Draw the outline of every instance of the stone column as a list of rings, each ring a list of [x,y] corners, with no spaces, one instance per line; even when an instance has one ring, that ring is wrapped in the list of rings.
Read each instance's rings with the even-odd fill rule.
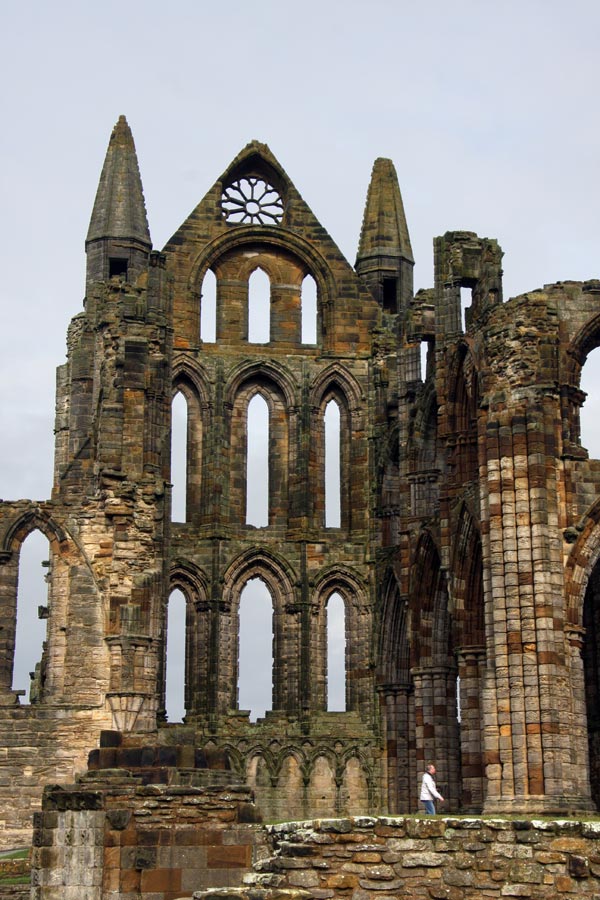
[[[460,647],[456,652],[458,665],[459,691],[460,741],[462,786],[461,799],[461,811],[475,813],[482,811],[484,799],[484,787],[482,753],[482,723],[481,694],[486,655],[485,647]]]
[[[408,684],[383,684],[379,689],[382,698],[386,749],[387,773],[387,811],[393,814],[411,812],[415,810],[418,799],[416,795],[416,782],[417,776],[414,755],[414,731],[410,724],[413,717],[413,686]]]
[[[448,666],[433,666],[411,671],[415,687],[415,724],[417,775],[424,770],[426,764],[433,762],[438,770],[438,785],[445,798],[445,810],[450,811],[458,809],[460,789],[460,770],[458,728],[456,704],[456,670]]]
[[[484,567],[489,567],[491,577],[484,581],[489,666],[485,694],[486,719],[485,744],[488,784],[485,812],[558,813],[592,809],[589,791],[579,782],[567,796],[565,777],[572,769],[578,736],[572,733],[571,661],[568,657],[564,638],[565,615],[561,536],[559,512],[560,476],[556,444],[556,401],[544,395],[534,397],[517,409],[501,411],[487,426],[487,484],[489,511],[489,534],[484,546]]]

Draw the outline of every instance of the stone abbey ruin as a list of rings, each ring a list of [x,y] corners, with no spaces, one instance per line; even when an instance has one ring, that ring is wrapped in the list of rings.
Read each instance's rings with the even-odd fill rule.
[[[266,145],[254,141],[242,150],[160,252],[152,249],[133,138],[122,116],[112,134],[89,226],[85,306],[70,322],[66,363],[57,370],[55,478],[50,499],[0,502],[0,804],[4,847],[28,842],[45,785],[101,784],[120,771],[145,783],[218,783],[224,772],[240,786],[243,809],[249,787],[265,820],[416,812],[418,777],[426,761],[436,760],[449,813],[589,814],[600,799],[600,461],[590,459],[579,438],[580,372],[589,352],[600,344],[600,281],[557,283],[503,302],[500,245],[470,232],[449,232],[434,241],[434,286],[414,293],[412,251],[398,181],[391,161],[378,158],[372,172],[355,268],[347,262]],[[21,543],[37,528],[49,540],[47,635],[28,705],[12,687]],[[272,708],[255,723],[238,704],[239,609],[241,593],[250,579],[262,579],[273,602]],[[166,625],[169,596],[178,588],[186,598],[185,721],[171,725],[165,717]],[[268,408],[268,522],[259,527],[247,521],[248,407],[258,395]],[[343,600],[346,641],[345,712],[327,709],[327,608],[333,594]],[[176,394],[187,402],[186,522],[171,521],[171,410]],[[333,405],[338,415],[340,521],[326,521],[325,411]],[[270,283],[269,333],[259,341],[249,333],[252,281],[258,270]],[[207,339],[200,327],[209,277],[216,283],[216,334]],[[316,333],[306,340],[309,283],[316,285]],[[39,823],[63,802],[53,787]],[[472,297],[462,319],[460,291]]]

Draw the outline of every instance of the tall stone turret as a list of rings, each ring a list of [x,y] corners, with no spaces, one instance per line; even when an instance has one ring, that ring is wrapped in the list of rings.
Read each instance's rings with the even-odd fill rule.
[[[413,294],[413,273],[414,261],[402,198],[395,169],[391,160],[379,157],[374,164],[366,202],[355,268],[384,310],[390,313],[396,313],[407,306]]]
[[[87,265],[87,283],[106,280],[116,275],[134,284],[147,265],[151,244],[141,180],[133,137],[125,116],[120,116],[111,136],[96,196],[86,241]]]
[[[132,134],[122,115],[112,132],[93,209],[86,245],[88,259],[85,309],[72,320],[68,333],[67,362],[58,371],[54,500],[67,533],[76,533],[84,562],[77,589],[71,584],[70,595],[88,609],[103,610],[105,634],[96,634],[89,652],[103,656],[104,696],[113,726],[121,730],[145,730],[154,725],[164,594],[164,543],[168,520],[168,436],[170,424],[170,363],[171,345],[162,253],[152,252],[141,181]],[[95,549],[100,539],[104,548],[101,555]]]

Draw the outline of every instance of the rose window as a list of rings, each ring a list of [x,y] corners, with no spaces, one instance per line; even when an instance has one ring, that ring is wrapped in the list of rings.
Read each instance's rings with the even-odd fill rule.
[[[221,204],[225,217],[228,222],[243,224],[280,224],[283,213],[283,203],[280,195],[272,186],[259,177],[250,176],[238,180],[225,188],[221,200]]]

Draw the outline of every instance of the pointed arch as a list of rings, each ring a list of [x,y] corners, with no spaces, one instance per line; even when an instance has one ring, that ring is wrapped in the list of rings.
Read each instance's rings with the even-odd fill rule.
[[[215,343],[217,339],[217,317],[218,313],[217,302],[217,293],[218,289],[217,280],[215,273],[211,268],[207,268],[204,273],[202,278],[200,294],[200,313],[199,334],[200,340],[204,343]]]
[[[370,673],[369,662],[372,628],[367,590],[361,577],[349,567],[335,565],[321,572],[315,580],[312,605],[314,625],[311,639],[313,670],[312,682],[317,708],[327,709],[327,604],[332,594],[339,594],[344,605],[346,694],[346,710],[367,711],[373,685]],[[348,673],[353,673],[353,677],[349,680]]]
[[[176,391],[171,404],[171,412],[170,481],[172,485],[171,492],[171,521],[176,522],[185,522],[187,517],[187,484],[188,468],[187,464],[188,442],[188,403],[184,392]]]
[[[187,715],[209,712],[209,695],[210,675],[212,664],[210,653],[210,612],[208,603],[209,589],[209,581],[206,573],[192,562],[183,558],[176,558],[172,563],[169,574],[169,587],[163,613],[163,636],[167,633],[168,600],[174,591],[179,590],[185,599],[185,630],[183,652],[185,656],[184,683],[184,704]],[[161,714],[164,715],[166,708],[166,691],[167,651],[166,640],[163,639],[159,680],[161,703]]]
[[[247,407],[246,473],[246,524],[256,527],[264,527],[269,525],[270,497],[270,458],[269,449],[270,425],[269,404],[259,389],[249,399]]]
[[[25,612],[19,587],[19,579],[22,547],[32,534],[39,533],[48,541],[48,564],[51,571],[53,564],[62,571],[65,567],[61,565],[61,554],[67,550],[68,542],[66,533],[53,517],[40,506],[33,504],[23,504],[6,530],[0,545],[0,565],[3,570],[0,585],[0,618],[4,626],[0,630],[0,692],[10,694],[13,690],[13,680],[17,670],[21,671],[20,658],[25,663],[30,656],[23,657],[17,646],[17,636],[21,637],[24,615],[31,616],[31,610]],[[49,593],[40,605],[40,616],[45,622],[42,653],[32,681],[29,697],[36,702],[40,702],[50,694],[59,690],[64,672],[65,647],[64,632],[59,630],[66,620],[66,599],[64,594],[54,600]],[[15,684],[15,689],[27,694],[27,682],[20,678],[19,684]],[[48,666],[50,649],[53,651],[52,664]],[[15,658],[18,650],[20,659]]]
[[[221,662],[219,668],[221,675],[219,690],[225,710],[237,707],[239,636],[239,613],[241,593],[251,579],[258,578],[264,583],[272,599],[273,611],[273,710],[297,711],[299,698],[300,620],[296,594],[297,577],[289,565],[270,550],[260,547],[254,547],[243,553],[230,564],[223,576],[222,605],[220,617],[221,638],[220,643]]]
[[[346,665],[346,619],[345,606],[342,596],[335,590],[328,597],[326,601],[326,632],[327,638],[326,657],[327,711],[346,711],[346,682],[347,678]]]
[[[390,567],[382,579],[380,626],[378,644],[378,680],[381,685],[406,686],[410,683],[409,618],[408,601],[402,597],[399,584],[394,571]]]
[[[312,274],[307,273],[302,280],[300,295],[301,301],[301,344],[316,345],[318,341],[318,297],[317,284]]]
[[[461,807],[468,812],[481,812],[485,797],[485,788],[483,758],[483,694],[486,652],[482,552],[482,545],[478,524],[464,501],[459,508],[454,529],[455,535],[452,550],[452,588],[453,644],[458,666],[458,689],[460,722],[460,741],[462,781],[461,788]]]
[[[49,542],[40,530],[34,529],[24,539],[19,549],[18,587],[16,605],[14,653],[13,666],[13,690],[24,695],[22,703],[31,704],[38,702],[44,696],[47,662],[47,623],[50,610],[48,604],[48,586],[44,582],[42,566],[49,566]]]
[[[415,788],[417,777],[413,748],[414,738],[414,705],[413,686],[410,668],[410,650],[409,641],[410,627],[409,606],[406,598],[402,594],[394,569],[390,566],[383,575],[380,599],[377,672],[378,687],[381,699],[387,766],[387,787],[388,809],[392,812],[407,811],[414,808],[416,799]]]
[[[485,647],[484,597],[483,590],[482,546],[479,529],[473,516],[464,501],[460,507],[454,530],[454,540],[452,550],[452,584],[453,614],[455,629],[454,646],[470,646]]]
[[[188,285],[188,289],[191,295],[198,295],[202,279],[207,268],[217,269],[221,258],[238,249],[244,250],[251,244],[253,248],[258,244],[274,255],[282,252],[291,254],[296,257],[305,273],[309,273],[315,280],[324,333],[328,332],[328,318],[333,305],[333,300],[337,293],[337,287],[329,263],[316,247],[301,236],[286,229],[285,232],[274,227],[262,225],[244,227],[243,231],[237,228],[229,230],[217,236],[204,247],[191,267]]]
[[[474,481],[478,478],[477,439],[477,420],[479,400],[478,373],[474,357],[467,342],[461,342],[448,367],[448,386],[447,393],[449,430],[451,434],[450,440],[453,447],[450,463],[454,482],[459,486]]]
[[[247,338],[249,343],[265,344],[270,342],[271,338],[271,280],[264,268],[257,266],[251,273],[248,280],[247,325]]]
[[[273,689],[273,599],[263,579],[258,577],[246,580],[240,595],[239,622],[239,632],[238,679],[237,688],[239,709],[249,709],[251,722],[264,717],[266,713],[272,709]]]
[[[281,395],[286,407],[292,407],[297,405],[299,401],[299,387],[293,375],[287,368],[277,361],[260,359],[262,360],[246,360],[234,367],[229,375],[225,387],[224,397],[226,405],[233,405],[236,397],[246,384],[269,385]]]
[[[211,511],[204,499],[212,496],[211,485],[204,484],[203,448],[205,435],[208,430],[209,404],[209,389],[207,376],[200,367],[195,367],[185,360],[175,360],[173,376],[173,397],[179,394],[185,398],[186,408],[185,473],[180,474],[185,482],[185,499],[186,521],[200,523],[211,517]]]
[[[255,395],[259,394],[267,405],[269,422],[268,437],[268,527],[283,527],[287,526],[288,508],[289,459],[292,441],[286,391],[282,387],[280,379],[273,378],[273,367],[257,365],[244,366],[233,380],[236,390],[232,397],[231,409],[228,415],[230,432],[229,471],[228,499],[230,520],[238,524],[247,524],[248,448],[248,408]]]
[[[52,546],[59,552],[59,545],[64,544],[68,539],[67,533],[51,515],[38,505],[32,504],[26,506],[23,512],[18,513],[11,525],[6,530],[2,543],[2,551],[9,554],[17,550],[29,533],[37,529],[45,535]]]
[[[321,371],[314,381],[311,387],[310,401],[312,406],[319,406],[323,401],[323,396],[333,390],[338,392],[344,399],[346,405],[353,411],[360,409],[364,400],[364,396],[358,383],[351,373],[338,363],[334,362]]]
[[[366,498],[358,474],[358,462],[366,452],[364,445],[364,414],[361,403],[361,392],[354,378],[337,363],[327,367],[314,381],[310,392],[312,413],[310,431],[311,436],[310,453],[310,470],[315,474],[317,483],[311,491],[312,517],[316,527],[327,527],[326,508],[326,443],[325,414],[329,404],[334,403],[339,413],[339,483],[340,527],[345,530],[351,529],[354,523],[364,522]]]
[[[342,472],[344,467],[341,434],[342,430],[341,411],[338,401],[333,397],[326,402],[323,418],[324,440],[324,472],[325,506],[324,511],[325,527],[341,527],[341,492]]]
[[[418,540],[413,557],[410,574],[410,582],[411,666],[418,666],[440,664],[447,664],[450,650],[450,623],[448,607],[448,593],[446,576],[441,566],[440,554],[438,547],[429,530],[424,530]]]
[[[170,592],[166,605],[165,629],[165,708],[167,720],[171,722],[177,722],[184,721],[187,710],[186,698],[187,666],[187,635],[189,630],[186,597],[178,588]]]
[[[447,773],[447,790],[445,795],[451,805],[458,806],[461,794],[460,751],[460,740],[457,710],[457,670],[452,648],[447,577],[442,565],[438,546],[429,530],[423,530],[416,545],[410,573],[411,643],[411,672],[414,684],[414,709],[416,756],[417,765],[422,767],[427,759],[444,759]]]
[[[586,399],[586,395],[581,386],[582,382],[582,374],[587,360],[591,353],[600,347],[600,314],[596,314],[589,319],[573,338],[563,355],[561,360],[565,383],[561,387],[561,408],[563,429],[563,438],[566,452],[577,457],[585,457],[585,450],[582,446],[581,421],[581,409]]]
[[[43,693],[38,702],[60,701],[67,697],[69,703],[90,702],[90,698],[101,704],[103,693],[108,689],[109,651],[104,637],[105,617],[109,614],[105,593],[100,590],[84,551],[52,514],[51,504],[22,503],[0,541],[0,565],[4,570],[0,585],[0,617],[7,623],[0,634],[0,690],[10,692],[13,668],[19,560],[21,546],[28,535],[37,530],[47,538],[49,545],[49,588],[47,602],[47,663],[44,673]],[[82,655],[94,653],[99,666],[81,667]],[[79,632],[80,640],[67,640],[67,624],[71,633]]]

